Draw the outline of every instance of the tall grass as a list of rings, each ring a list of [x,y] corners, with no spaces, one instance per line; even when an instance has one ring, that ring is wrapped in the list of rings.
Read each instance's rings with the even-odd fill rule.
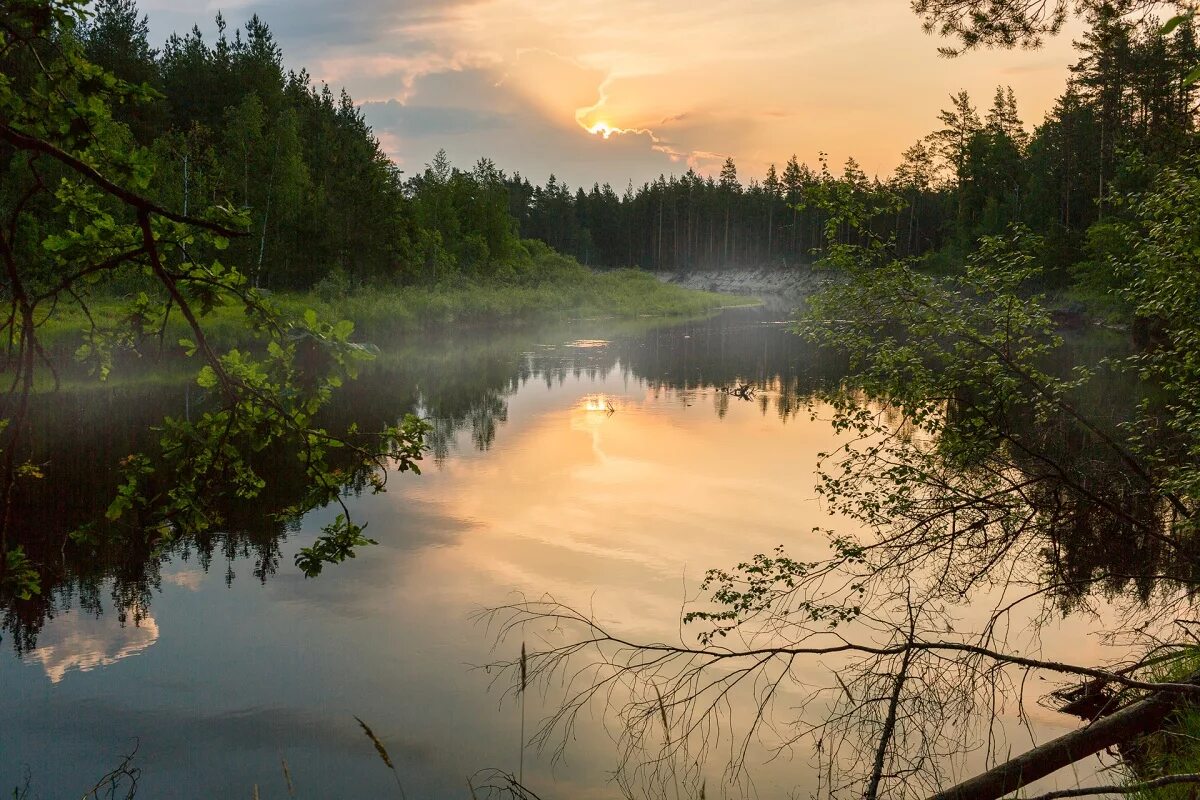
[[[1131,786],[1173,776],[1200,775],[1200,705],[1181,699],[1179,707],[1169,718],[1161,730],[1139,740],[1136,764],[1127,764],[1131,773],[1128,782]],[[1184,682],[1200,671],[1200,648],[1193,648],[1155,667],[1149,679],[1161,682]],[[1136,800],[1193,800],[1200,795],[1200,782],[1192,781],[1129,792],[1127,796]]]
[[[463,281],[453,284],[430,286],[371,286],[333,292],[325,290],[300,293],[276,293],[272,298],[285,314],[298,315],[311,308],[323,319],[350,319],[363,337],[401,334],[449,328],[468,329],[506,323],[546,320],[610,317],[692,316],[726,307],[757,302],[752,298],[692,290],[660,282],[648,273],[629,269],[596,274],[582,268],[552,273],[533,282],[516,283]],[[78,308],[61,304],[39,329],[39,338],[57,359],[69,358],[81,343],[90,321]],[[215,346],[229,348],[246,342],[250,334],[241,308],[231,304],[218,307],[202,319],[208,337]],[[127,313],[125,300],[119,297],[96,297],[91,302],[90,314],[101,327],[119,326]],[[191,336],[178,312],[171,317],[162,339],[167,348],[174,348],[180,338]]]

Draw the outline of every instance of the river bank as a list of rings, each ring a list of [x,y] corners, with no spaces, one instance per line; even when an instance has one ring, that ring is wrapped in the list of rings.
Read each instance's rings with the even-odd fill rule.
[[[787,269],[771,268],[749,268],[718,271],[679,271],[654,273],[661,284],[700,292],[733,295],[741,299],[752,297],[773,306],[782,305],[791,308],[803,305],[805,300],[836,280],[834,272],[805,266]],[[1146,332],[1136,330],[1127,310],[1117,306],[1109,299],[1069,288],[1048,291],[1044,300],[1056,327],[1061,330],[1081,331],[1099,328],[1146,337]]]
[[[698,291],[744,296],[766,296],[795,300],[811,295],[829,282],[831,273],[818,271],[806,266],[789,269],[763,268],[751,268],[716,271],[684,271],[655,273],[659,281],[666,285]]]
[[[299,315],[311,308],[321,319],[348,319],[354,322],[359,337],[368,338],[445,329],[462,330],[539,321],[596,318],[685,317],[707,314],[729,306],[756,304],[756,298],[734,293],[719,293],[658,280],[650,273],[630,269],[598,273],[579,268],[549,275],[533,283],[519,284],[466,281],[434,286],[319,286],[312,291],[270,293],[270,298],[285,315]],[[80,307],[62,305],[38,328],[41,345],[57,359],[70,358],[83,341],[91,323]],[[239,346],[252,338],[240,305],[230,301],[201,318],[211,341],[221,347]],[[131,313],[131,296],[89,297],[89,316],[101,330],[114,330],[127,323]],[[188,333],[182,317],[176,313],[169,319],[164,341],[174,342]]]

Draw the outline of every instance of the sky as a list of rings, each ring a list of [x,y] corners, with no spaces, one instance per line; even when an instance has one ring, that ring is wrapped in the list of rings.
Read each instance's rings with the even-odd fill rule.
[[[1063,90],[1079,28],[1071,28],[1036,51],[982,51],[947,60],[937,54],[938,40],[924,33],[907,0],[340,0],[140,0],[156,40],[197,23],[207,32],[218,9],[234,27],[258,12],[276,34],[289,68],[306,67],[315,79],[346,88],[363,109],[387,153],[408,173],[419,171],[443,147],[456,166],[467,168],[484,156],[541,184],[552,172],[572,186],[609,182],[618,189],[691,169],[714,175],[727,155],[734,158],[743,181],[764,175],[769,162],[781,165],[792,155],[815,166],[822,151],[836,167],[853,155],[870,175],[890,175],[904,149],[935,128],[950,93],[966,88],[984,113],[998,85],[1013,86],[1027,127],[1038,123]]]

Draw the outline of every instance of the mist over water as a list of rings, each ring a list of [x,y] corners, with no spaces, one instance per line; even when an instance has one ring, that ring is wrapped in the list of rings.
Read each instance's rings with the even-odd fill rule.
[[[517,768],[519,711],[481,665],[493,659],[491,634],[471,619],[482,608],[545,594],[587,609],[635,639],[679,641],[681,607],[695,596],[706,568],[727,567],[784,543],[794,558],[822,558],[828,549],[812,528],[843,526],[825,514],[812,491],[816,454],[837,444],[826,420],[810,418],[806,401],[813,389],[839,380],[840,359],[814,350],[789,332],[784,311],[744,308],[692,323],[586,321],[552,328],[460,335],[396,344],[338,398],[333,415],[376,425],[415,409],[435,424],[425,474],[393,476],[386,494],[356,496],[352,509],[379,545],[309,581],[292,565],[293,556],[335,515],[332,509],[313,511],[291,526],[268,516],[300,491],[283,458],[254,507],[231,510],[227,531],[159,553],[124,549],[91,566],[67,563],[45,599],[5,611],[0,693],[0,789],[30,782],[43,797],[79,795],[137,744],[142,796],[160,798],[244,796],[257,784],[263,797],[285,797],[284,759],[301,797],[390,797],[396,786],[353,718],[364,718],[387,744],[410,797],[465,796],[467,776],[484,767]],[[106,505],[116,478],[93,467],[147,442],[146,420],[191,412],[198,399],[182,382],[161,381],[45,398],[47,483],[67,489],[30,503],[28,535],[46,547]],[[544,797],[612,797],[613,732],[600,716],[582,719],[563,763],[529,752],[525,781]],[[818,786],[809,742],[800,742],[787,757],[768,763],[769,750],[752,754],[750,765],[760,797],[803,796]],[[1034,722],[1047,735],[1075,726],[1070,719],[1045,711]],[[1068,648],[1083,632],[1067,628],[1060,645]],[[709,796],[723,778],[716,758]],[[816,663],[802,678],[826,680]],[[722,390],[749,384],[745,399]],[[530,727],[541,711],[530,693]]]

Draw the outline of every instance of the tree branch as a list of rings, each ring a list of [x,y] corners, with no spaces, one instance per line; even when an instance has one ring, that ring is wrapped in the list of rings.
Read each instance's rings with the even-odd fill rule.
[[[98,186],[107,193],[140,212],[158,215],[175,222],[202,228],[227,237],[238,237],[246,234],[241,231],[236,231],[216,223],[170,211],[142,196],[111,181],[94,168],[75,156],[36,136],[20,132],[5,122],[0,122],[0,137],[19,149],[43,153],[60,162]]]

